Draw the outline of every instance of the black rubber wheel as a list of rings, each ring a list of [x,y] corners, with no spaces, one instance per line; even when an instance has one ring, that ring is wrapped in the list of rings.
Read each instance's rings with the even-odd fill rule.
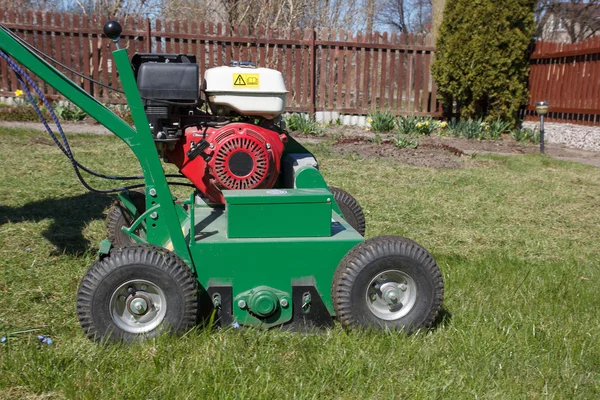
[[[412,240],[393,236],[383,236],[369,239],[355,246],[341,261],[334,275],[332,289],[333,304],[337,317],[344,327],[350,327],[396,330],[403,330],[408,333],[431,327],[442,305],[444,290],[442,275],[433,257],[421,246]]]
[[[92,264],[81,281],[77,295],[77,312],[80,324],[90,340],[114,342],[122,341],[127,342],[156,336],[163,332],[181,333],[196,323],[198,303],[198,283],[188,267],[179,257],[163,248],[146,245],[134,245],[114,250],[106,257]]]
[[[122,205],[120,201],[116,201],[110,206],[106,219],[107,237],[115,247],[120,247],[136,243],[133,239],[123,232],[121,228],[125,226],[128,227],[134,222],[133,216],[131,216],[128,210]],[[129,193],[134,204],[140,213],[144,212],[146,207],[145,200],[145,194],[140,191],[130,191]]]
[[[356,199],[352,195],[341,189],[336,187],[330,186],[329,189],[333,195],[335,200],[339,207],[345,220],[359,233],[363,236],[365,235],[366,225],[364,214],[361,207]]]

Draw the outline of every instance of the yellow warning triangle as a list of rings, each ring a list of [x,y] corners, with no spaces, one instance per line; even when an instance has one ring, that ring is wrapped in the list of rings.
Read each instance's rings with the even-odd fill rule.
[[[245,86],[246,84],[246,83],[243,78],[240,74],[234,82],[234,85],[239,86]]]

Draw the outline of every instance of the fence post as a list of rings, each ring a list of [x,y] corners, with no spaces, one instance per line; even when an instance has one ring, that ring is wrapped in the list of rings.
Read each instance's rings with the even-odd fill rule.
[[[151,53],[152,51],[152,45],[151,38],[152,40],[151,29],[151,23],[149,18],[146,18],[146,51],[147,53]]]
[[[316,118],[316,37],[317,33],[316,32],[316,28],[313,27],[311,41],[311,70],[310,103],[310,108],[311,118]]]

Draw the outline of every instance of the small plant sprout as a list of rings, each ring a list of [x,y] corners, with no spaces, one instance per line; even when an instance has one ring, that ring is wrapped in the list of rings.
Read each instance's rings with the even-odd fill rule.
[[[396,118],[392,112],[385,110],[387,111],[377,111],[369,115],[367,119],[367,123],[369,124],[371,129],[377,132],[388,132],[394,130],[396,126]]]

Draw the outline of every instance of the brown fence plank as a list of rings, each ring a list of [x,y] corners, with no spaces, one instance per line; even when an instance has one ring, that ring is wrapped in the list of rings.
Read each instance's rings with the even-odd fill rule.
[[[16,91],[19,87],[19,85],[17,82],[16,75],[12,69],[9,69],[9,74],[10,78],[9,89],[12,92]],[[9,22],[10,22],[14,24],[17,20],[16,21],[16,16],[14,10],[10,10],[9,13]],[[21,36],[23,35],[19,35],[17,32],[17,35]]]
[[[217,41],[215,46],[216,50],[216,66],[221,66],[225,65],[224,48],[223,42],[219,41]],[[223,24],[219,22],[216,27],[216,32],[218,40],[219,39],[224,37],[224,29]]]
[[[377,96],[379,87],[378,83],[379,75],[379,66],[380,52],[383,50],[379,48],[373,48],[371,54],[371,61],[370,96],[370,105],[369,110],[374,111],[376,107],[377,103]],[[373,43],[379,44],[380,40],[380,34],[377,30],[372,36]]]
[[[404,96],[405,86],[405,76],[407,73],[407,61],[406,52],[402,51],[399,51],[398,54],[399,61],[397,74],[396,79],[397,77],[398,96],[397,113],[402,113],[405,109]],[[398,39],[400,42],[404,42],[406,39],[406,34],[402,33]]]
[[[90,59],[91,55],[90,50],[90,38],[88,33],[83,34],[82,41],[82,48],[83,72],[86,76],[90,76]],[[85,30],[89,27],[89,23],[87,15],[82,15],[82,29]],[[84,79],[84,90],[89,93],[91,93],[90,82],[88,79]]]
[[[232,46],[234,50],[234,56],[233,60],[236,61],[242,61],[242,59],[240,57],[240,48],[239,44],[234,44],[232,41]],[[234,36],[238,36],[239,33],[237,24],[236,26],[235,24],[233,27],[233,34]]]
[[[302,106],[301,95],[301,68],[302,60],[301,62],[302,54],[302,47],[298,43],[295,47],[294,61],[295,67],[294,77],[295,79],[294,92],[293,97],[295,101],[295,106]],[[294,33],[294,38],[298,41],[300,41],[302,37],[302,32],[298,28]]]
[[[425,42],[402,36],[376,33],[363,35],[359,32],[354,36],[351,32],[322,29],[318,33],[311,30],[276,30],[259,27],[250,32],[247,26],[239,28],[216,23],[181,19],[169,21],[127,17],[122,23],[125,28],[122,35],[122,46],[126,47],[130,56],[135,52],[196,53],[201,74],[211,67],[229,64],[232,59],[255,62],[259,66],[276,68],[282,72],[289,91],[287,109],[311,113],[315,110],[350,112],[364,114],[379,108],[393,109],[398,113],[436,113],[435,86],[429,75],[429,67],[433,49],[429,41]],[[28,12],[20,16],[13,11],[0,10],[0,18],[8,22],[8,26],[29,42],[67,65],[106,84],[120,86],[116,69],[112,63],[113,44],[100,34],[105,17],[54,13]],[[78,84],[103,101],[122,101],[121,96],[67,73]],[[5,63],[0,63],[0,91],[14,90],[15,82]],[[590,81],[596,72],[597,57],[588,56],[580,71]],[[597,85],[589,85],[582,88],[582,106],[593,103],[589,99],[597,89]],[[42,82],[45,91],[52,92],[52,88]],[[586,52],[595,45],[588,45],[581,49]]]
[[[8,80],[8,66],[5,60],[1,58],[0,63],[0,74],[1,82],[2,86],[1,89],[8,91],[10,90]],[[6,15],[5,14],[5,10],[1,9],[0,10],[0,21],[5,22]]]
[[[92,76],[94,80],[99,81],[99,72],[101,44],[97,34],[93,34],[92,37],[92,67],[91,65],[92,71]],[[92,93],[95,97],[99,97],[100,92],[100,88],[97,84],[92,84]],[[91,22],[98,22],[95,18]],[[59,51],[55,46],[55,51]]]
[[[344,51],[345,65],[344,83],[345,87],[344,106],[346,108],[353,107],[354,91],[355,68],[354,59],[355,50],[351,46],[347,46]],[[352,31],[349,31],[346,33],[348,42],[354,42],[354,37]]]
[[[199,47],[199,67],[201,76],[204,76],[204,74],[206,70],[206,46],[205,42],[201,41],[200,40]],[[205,25],[204,21],[200,21],[200,34],[203,35],[205,34]]]
[[[102,77],[101,81],[105,84],[109,84],[108,65],[108,56],[109,58],[108,45],[107,40],[100,38],[101,52],[101,69]],[[109,98],[108,91],[105,87],[101,89],[103,99],[106,100]],[[107,21],[107,17],[102,17],[102,27]]]
[[[245,62],[249,61],[248,50],[248,46],[246,42],[240,44],[241,48],[241,57],[243,58],[240,60]],[[242,24],[240,28],[240,36],[245,37],[249,35],[248,31],[248,27],[246,24]]]
[[[81,39],[81,33],[77,32],[73,34],[72,42],[73,44],[72,52],[74,61],[73,64],[73,69],[81,73],[83,66],[82,68]],[[72,26],[76,28],[81,28],[79,15],[74,14],[72,18]],[[80,87],[83,83],[80,77],[73,76],[73,78]]]
[[[191,54],[191,43],[192,39],[185,38],[184,40],[183,38],[182,49],[182,54]],[[183,32],[187,33],[185,34],[191,33],[189,29],[190,27],[187,20],[183,20],[185,21],[182,21],[182,26]]]
[[[593,87],[591,103],[589,108],[591,109],[598,110],[600,107],[600,62],[599,60],[600,56],[600,52],[593,55],[593,70],[594,68],[593,79],[591,80],[591,84]],[[594,39],[594,45],[600,48],[600,36],[596,36]]]
[[[335,65],[338,49],[334,46],[327,46],[328,52],[328,61],[327,70],[328,74],[327,85],[327,107],[328,111],[332,111],[335,106],[334,100],[335,78]],[[337,31],[331,31],[329,36],[333,36],[334,41],[338,34]]]
[[[587,73],[586,74],[586,79],[589,83],[585,86],[584,91],[585,89],[584,100],[582,106],[584,108],[591,108],[591,98],[593,91],[594,67],[593,54],[589,54],[586,58],[587,65],[586,66]],[[588,48],[590,48],[594,43],[594,41],[590,41]]]
[[[424,53],[423,56],[424,60],[423,73],[423,81],[422,90],[423,88],[422,98],[421,111],[426,112],[428,111],[428,105],[430,93],[430,65],[431,53]],[[425,37],[425,45],[430,45],[430,36]]]
[[[196,40],[191,40],[189,53],[195,55],[198,59],[198,41]],[[190,25],[190,31],[192,35],[197,33],[198,31],[198,26],[197,21],[192,21]]]
[[[215,27],[213,22],[209,22],[207,28],[209,36],[210,35],[214,37],[208,42],[208,51],[207,55],[208,57],[207,68],[209,69],[214,67],[215,65],[214,59],[215,55],[215,52],[214,47],[215,49],[214,41]]]
[[[232,60],[232,53],[231,42],[226,40],[225,45],[225,65],[229,66]],[[224,36],[227,37],[231,36],[232,32],[231,27],[228,23],[225,27],[225,29]]]
[[[396,97],[396,62],[397,52],[394,50],[390,50],[388,54],[389,62],[389,67],[387,83],[388,87],[388,104],[387,106],[390,111],[396,109],[395,101]],[[393,44],[395,44],[397,40],[397,35],[395,31],[391,36],[390,41]]]
[[[262,67],[266,67],[266,45],[264,44],[257,44],[258,48],[258,56],[256,61],[255,61],[257,66]],[[266,31],[264,26],[260,26],[257,31],[257,35],[261,38],[264,38],[265,36]]]
[[[343,103],[342,94],[344,83],[344,48],[340,46],[336,46],[337,66],[337,74],[335,79],[336,85],[336,109],[343,108]],[[339,41],[345,41],[345,30],[340,28],[339,33]]]
[[[370,84],[371,80],[370,71],[371,66],[370,62],[372,49],[366,48],[365,49],[363,71],[363,77],[362,94],[362,98],[360,106],[363,110],[370,110],[369,100],[370,98]],[[372,39],[372,34],[367,32],[365,40],[370,42]]]
[[[62,33],[55,31],[54,36],[54,44],[55,58],[58,62],[63,63],[64,61],[62,55],[63,47],[62,42],[63,40]],[[56,11],[53,15],[54,23],[54,27],[62,27],[61,14]],[[53,92],[56,94],[59,92],[55,91]]]
[[[172,39],[173,45],[173,49],[175,54],[180,54],[181,52],[181,40],[183,40],[179,38],[179,36],[183,36],[180,28],[180,21],[176,19],[173,23],[173,32],[175,33],[176,37]]]
[[[287,87],[291,88],[291,93],[287,96],[287,100],[288,106],[292,106],[294,93],[293,92],[293,80],[292,57],[292,46],[286,46],[285,51],[285,62],[286,78],[285,82]],[[292,31],[290,30],[284,32],[284,35],[292,36]]]
[[[421,51],[417,51],[415,57],[414,81],[415,83],[414,92],[414,96],[413,111],[421,111],[420,106],[421,86],[423,70],[423,57]],[[423,37],[420,33],[416,35],[417,44],[423,44]]]
[[[389,85],[387,77],[387,61],[389,49],[380,49],[381,57],[381,70],[379,102],[379,106],[381,109],[385,109],[389,107],[387,103],[389,96],[387,92]],[[388,37],[388,32],[384,32],[382,40],[384,44],[389,44]]]
[[[311,82],[309,73],[311,69],[311,52],[310,45],[303,45],[302,48],[303,59],[302,70],[303,74],[302,79],[302,106],[307,107],[307,111],[311,112],[311,117],[315,117],[312,114],[312,107],[309,107],[310,103],[310,92]],[[312,29],[307,28],[304,30],[303,41],[306,42],[310,42],[312,35]]]
[[[155,30],[154,34],[156,46],[156,52],[158,53],[162,53],[162,24],[161,20],[156,20],[155,23]]]
[[[274,54],[276,45],[268,43],[264,44],[267,48],[266,50],[267,55],[266,56],[266,60],[264,64],[264,67],[269,68],[274,68],[275,64],[275,56]],[[267,38],[272,39],[273,39],[274,32],[272,28],[268,28],[270,29],[267,29]]]
[[[361,65],[362,61],[363,53],[360,48],[356,47],[354,48],[355,60],[355,68],[354,91],[355,89],[354,96],[354,100],[353,104],[354,108],[359,108],[361,100],[361,80],[362,76],[361,71]],[[356,38],[356,42],[362,41],[362,32],[358,31]]]
[[[577,83],[575,97],[576,97],[574,106],[577,108],[584,108],[583,104],[584,104],[583,100],[584,98],[585,88],[588,84],[589,81],[586,75],[587,73],[587,62],[588,54],[580,56],[577,56],[579,66],[577,78]],[[588,48],[590,41],[585,41],[579,44],[580,49],[584,50]]]
[[[260,43],[258,43],[256,39],[257,34],[257,30],[255,28],[250,34],[250,39],[249,37],[250,42],[249,44],[250,48],[249,49],[250,57],[249,61],[255,63],[258,67],[259,63],[258,51],[259,49]]]
[[[406,99],[406,103],[405,110],[409,112],[414,110],[413,103],[412,105],[411,97],[413,93],[414,77],[414,53],[409,51],[406,55],[406,61],[407,65],[405,87],[406,85],[406,93],[405,97]],[[409,33],[408,38],[408,42],[413,44],[414,40],[414,35]]]
[[[319,99],[317,107],[326,107],[326,103],[325,99],[326,93],[325,93],[327,77],[326,72],[327,52],[325,46],[320,45],[320,66],[318,74],[319,78],[318,82],[319,88]],[[322,28],[320,34],[321,40],[328,40],[329,32],[328,28]]]
[[[275,45],[275,49],[276,65],[275,69],[282,72],[285,80],[286,74],[283,72],[285,72],[283,68],[283,63],[285,55],[285,49],[283,46]],[[281,35],[281,31],[277,30],[278,31],[274,31],[274,37],[278,37]]]

